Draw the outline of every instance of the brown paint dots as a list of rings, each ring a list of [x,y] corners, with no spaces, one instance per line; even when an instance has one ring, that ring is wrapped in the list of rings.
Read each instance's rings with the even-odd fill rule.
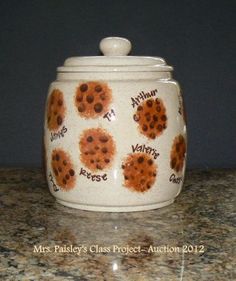
[[[87,91],[88,89],[88,85],[86,84],[82,84],[80,87],[80,91],[83,92]]]
[[[145,153],[132,153],[134,154],[129,154],[125,160],[124,160],[122,165],[124,180],[124,186],[132,190],[133,191],[141,192],[145,192],[149,190],[153,185],[156,179],[157,171],[157,167],[151,157],[151,156]]]
[[[145,133],[148,129],[147,124],[146,126],[145,123],[142,127],[142,129]]]
[[[139,115],[138,114],[134,114],[133,117],[134,121],[138,122],[139,120]]]
[[[75,173],[73,169],[70,169],[69,172],[70,175],[73,176],[74,176]]]
[[[98,84],[95,88],[96,93],[97,92],[101,92],[102,91],[102,87],[99,85]]]
[[[138,159],[138,163],[142,163],[144,161],[144,157],[142,156],[141,155]]]
[[[153,103],[152,99],[149,99],[149,101],[148,99],[146,103],[148,107],[152,107]]]
[[[154,114],[153,117],[153,121],[157,122],[158,120],[158,116]]]
[[[166,115],[162,115],[161,118],[162,121],[166,121],[167,119]]]
[[[104,146],[101,150],[105,155],[108,151],[109,150],[105,147]]]
[[[153,132],[149,134],[149,136],[151,139],[155,139],[156,137],[155,133]]]
[[[167,125],[167,119],[166,110],[162,100],[159,98],[155,98],[157,99],[150,98],[149,100],[143,101],[141,105],[139,105],[136,112],[133,116],[134,121],[138,123],[138,125],[140,132],[150,139],[154,139],[162,134],[165,129],[166,129]]]
[[[63,98],[63,94],[60,90],[56,89],[54,89],[50,95],[48,99],[47,106],[47,125],[49,130],[54,131],[58,130],[59,128],[62,124],[64,120],[65,116],[65,108]]]
[[[152,130],[155,126],[155,122],[151,122],[149,126]]]
[[[100,103],[96,103],[94,106],[94,110],[97,114],[98,113],[102,112],[103,109],[103,105]]]
[[[105,143],[110,139],[106,136],[108,135],[103,134],[99,137],[99,141],[103,143]]]
[[[61,125],[63,121],[61,116],[59,115],[57,118],[57,124],[60,126]]]
[[[157,130],[161,132],[163,129],[163,127],[160,123],[157,127]]]
[[[80,116],[86,118],[96,118],[103,115],[105,113],[109,110],[109,107],[112,100],[112,94],[111,90],[105,82],[97,81],[91,81],[89,82],[83,83],[77,87],[76,91],[75,100],[75,104],[77,109]]]
[[[91,95],[88,95],[86,98],[87,102],[89,103],[93,103],[94,99],[95,98]]]
[[[81,113],[85,111],[86,109],[85,105],[83,104],[85,103],[80,103],[80,105],[78,107],[78,111]]]
[[[63,101],[62,100],[58,100],[58,106],[62,106],[63,105]]]
[[[67,153],[61,149],[54,149],[52,153],[51,161],[51,165],[56,181],[57,185],[61,187],[62,190],[67,191],[68,191],[74,188],[75,184],[76,176],[75,178],[75,173],[72,162],[68,153]]]
[[[186,155],[186,143],[184,137],[181,135],[180,135],[176,137],[175,138],[173,142],[171,151],[170,156],[170,167],[177,172],[181,172],[183,169],[184,164]]]
[[[76,99],[79,103],[80,102],[83,100],[83,95],[77,95]]]
[[[87,138],[87,142],[92,142],[93,141],[93,137],[92,136],[88,136]]]
[[[114,141],[112,137],[108,132],[103,129],[99,128],[93,128],[84,131],[81,136],[79,144],[81,155],[80,154],[81,161],[86,167],[93,171],[102,170],[110,167],[114,157],[115,153],[115,145]]]

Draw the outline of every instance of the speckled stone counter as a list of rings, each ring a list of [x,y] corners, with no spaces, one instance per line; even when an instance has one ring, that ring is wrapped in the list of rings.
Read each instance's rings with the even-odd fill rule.
[[[188,172],[184,188],[174,204],[164,208],[151,211],[131,213],[99,213],[75,210],[58,205],[50,194],[41,171],[37,169],[0,169],[0,215],[1,219],[0,228],[0,280],[79,280],[83,281],[94,280],[120,281],[132,280],[159,281],[184,280],[189,281],[202,280],[213,281],[236,280],[235,266],[236,262],[235,248],[236,242],[235,221],[236,191],[236,171],[231,170],[205,171],[196,171]]]

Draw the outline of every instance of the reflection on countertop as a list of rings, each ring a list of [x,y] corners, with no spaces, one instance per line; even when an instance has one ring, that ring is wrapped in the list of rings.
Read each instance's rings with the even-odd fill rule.
[[[235,203],[236,170],[192,171],[188,172],[184,188],[174,204],[164,208],[150,211],[129,213],[105,213],[82,211],[61,206],[54,199],[49,192],[41,170],[37,169],[9,169],[1,168],[0,173],[0,214],[1,218],[0,231],[1,242],[0,249],[1,262],[0,267],[0,280],[75,280],[88,281],[93,280],[122,281],[131,280],[160,281],[184,280],[189,281],[202,280],[213,281],[236,280],[235,266],[236,262],[235,249]]]

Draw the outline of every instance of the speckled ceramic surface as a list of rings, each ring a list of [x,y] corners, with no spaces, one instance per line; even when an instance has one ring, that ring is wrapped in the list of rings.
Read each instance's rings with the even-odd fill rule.
[[[57,80],[50,85],[45,112],[45,158],[49,188],[51,192],[61,204],[71,207],[87,210],[100,211],[111,211],[118,212],[147,210],[165,206],[173,202],[175,198],[179,193],[183,184],[185,168],[187,143],[186,128],[183,100],[178,83],[171,78],[172,67],[168,66],[164,59],[155,57],[137,57],[127,56],[131,48],[131,44],[127,39],[117,38],[106,38],[101,41],[100,46],[104,56],[96,57],[76,57],[67,59],[62,67],[58,68]]]
[[[181,196],[176,199],[176,203],[162,209],[143,212],[129,213],[108,213],[92,212],[70,209],[57,204],[49,194],[45,180],[40,170],[10,169],[0,169],[0,241],[0,280],[8,281],[25,280],[63,281],[67,280],[90,281],[128,281],[132,280],[159,281],[175,281],[179,280],[194,281],[232,281],[236,279],[235,265],[236,261],[235,240],[236,234],[235,209],[236,171],[231,170],[205,171],[194,171],[187,173],[186,182]],[[125,249],[139,247],[143,251],[139,253],[116,252],[107,250],[114,245]],[[55,247],[73,247],[81,248],[81,253],[61,252],[55,252]],[[168,248],[181,248],[185,244],[190,251],[192,246],[197,246],[197,252],[168,252]],[[167,252],[148,252],[149,247],[165,247]],[[35,247],[41,247],[41,251],[34,252]]]

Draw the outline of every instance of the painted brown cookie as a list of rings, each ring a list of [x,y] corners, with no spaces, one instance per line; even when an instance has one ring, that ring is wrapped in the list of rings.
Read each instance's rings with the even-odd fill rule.
[[[81,154],[81,160],[86,167],[93,171],[102,170],[109,167],[113,160],[115,152],[115,144],[111,135],[104,130],[100,128],[93,128],[84,131],[82,135],[79,143]]]
[[[157,173],[157,167],[154,162],[153,160],[148,154],[144,153],[132,153],[134,154],[129,154],[128,156],[123,163],[122,167],[123,171],[124,179],[124,185],[134,191],[143,192],[144,192],[150,189],[154,183],[156,179]]]
[[[54,149],[52,153],[51,164],[52,169],[56,180],[57,185],[61,187],[63,191],[68,191],[75,187],[75,171],[73,165],[69,156],[66,152],[61,149]]]
[[[178,172],[182,171],[184,164],[186,153],[186,143],[184,138],[182,135],[178,135],[180,136],[175,137],[174,141],[173,141],[171,153],[170,158],[171,158],[170,163],[171,168]]]
[[[160,98],[155,98],[157,99],[150,98],[139,105],[136,112],[133,117],[134,119],[139,125],[140,132],[146,136],[151,139],[154,139],[162,134],[165,129],[166,129],[167,125],[167,118],[165,106]]]
[[[57,131],[63,122],[65,117],[65,107],[64,103],[63,94],[60,90],[56,89],[54,89],[50,95],[48,100],[47,107],[47,123],[49,130]]]
[[[81,83],[78,87],[76,91],[75,100],[75,104],[78,111],[81,117],[90,118],[95,118],[102,115],[108,111],[112,98],[111,90],[106,83],[98,81],[90,81],[92,82],[87,82]]]

